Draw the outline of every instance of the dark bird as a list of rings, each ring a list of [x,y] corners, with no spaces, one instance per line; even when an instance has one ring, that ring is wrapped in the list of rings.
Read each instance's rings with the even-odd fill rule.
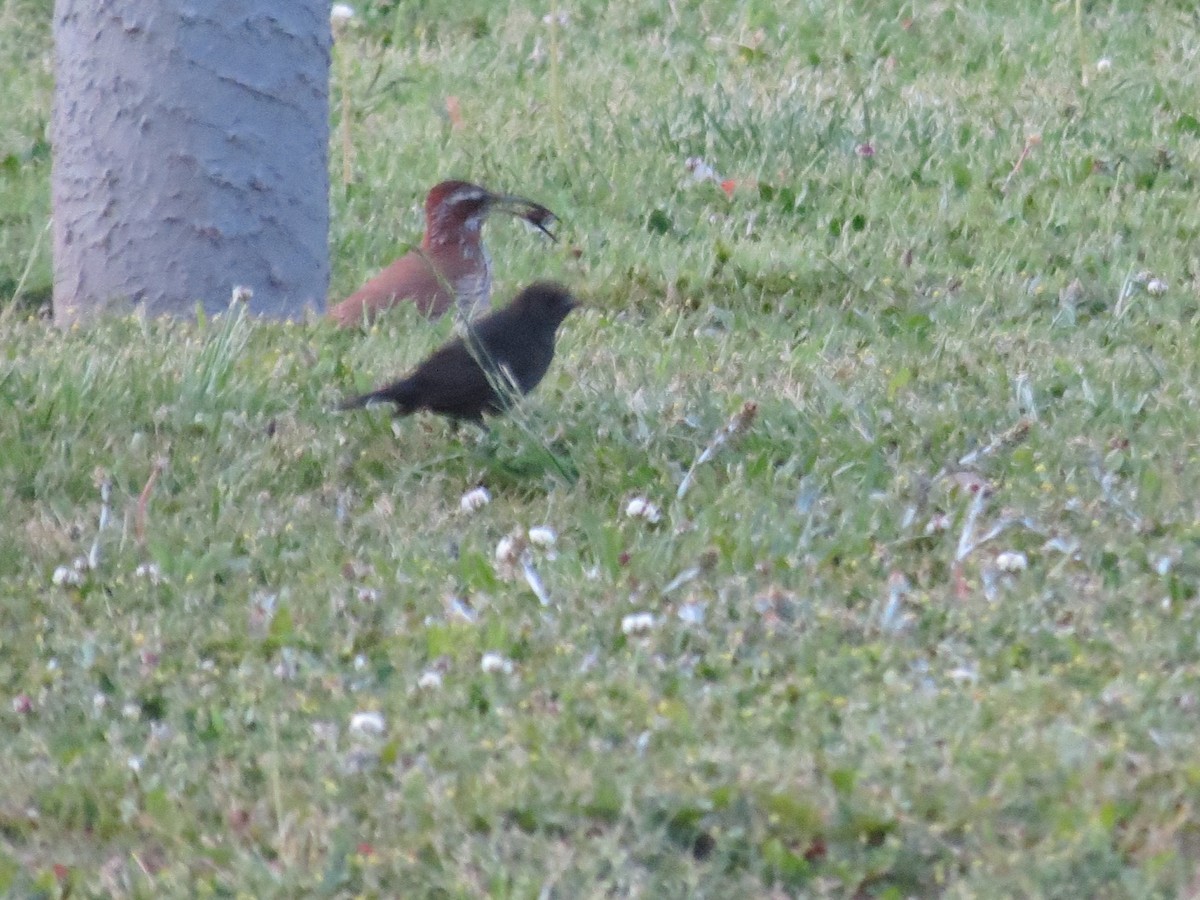
[[[564,286],[550,282],[537,282],[523,289],[510,304],[468,325],[465,333],[442,346],[404,378],[388,386],[342,403],[341,409],[355,409],[377,401],[394,403],[397,415],[406,415],[424,409],[455,419],[481,423],[484,415],[504,412],[518,396],[527,394],[542,380],[554,357],[556,330],[577,303]]]
[[[484,221],[491,211],[501,211],[525,220],[554,240],[550,227],[557,218],[549,209],[523,197],[495,194],[477,185],[461,181],[444,181],[429,190],[425,203],[426,227],[420,245],[385,268],[350,296],[330,309],[329,316],[343,327],[352,327],[403,301],[412,301],[425,316],[437,318],[455,305],[466,319],[490,306],[491,284],[491,261],[483,242],[482,231]]]

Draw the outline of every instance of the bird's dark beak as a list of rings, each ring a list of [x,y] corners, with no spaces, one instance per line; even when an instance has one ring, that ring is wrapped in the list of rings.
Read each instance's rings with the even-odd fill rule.
[[[558,221],[558,217],[547,208],[526,198],[512,195],[492,195],[490,207],[507,213],[528,222],[552,240],[557,241],[556,235],[551,232],[550,227]]]

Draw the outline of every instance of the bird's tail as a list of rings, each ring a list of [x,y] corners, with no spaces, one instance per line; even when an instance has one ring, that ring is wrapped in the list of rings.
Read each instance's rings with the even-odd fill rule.
[[[377,399],[374,392],[345,400],[341,402],[337,405],[336,409],[340,411],[347,411],[362,408]]]
[[[344,401],[337,406],[338,410],[343,411],[358,409],[376,403],[388,402],[394,404],[396,408],[395,412],[398,416],[411,414],[415,409],[409,386],[404,381],[376,391],[364,394]]]

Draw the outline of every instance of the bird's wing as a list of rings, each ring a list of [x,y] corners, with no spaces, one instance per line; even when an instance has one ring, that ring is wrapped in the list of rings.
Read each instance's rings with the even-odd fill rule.
[[[408,376],[420,405],[435,411],[453,412],[474,407],[478,410],[491,407],[495,394],[488,376],[462,341],[456,340],[434,352]]]
[[[414,250],[389,265],[348,298],[331,308],[328,315],[344,328],[362,323],[363,319],[373,320],[377,314],[404,300],[412,300],[424,315],[438,317],[452,304],[454,296],[448,285],[438,275],[422,251]]]
[[[490,349],[493,358],[503,367],[507,367],[522,393],[527,393],[538,384],[548,369],[554,354],[554,331],[552,326],[535,315],[504,308],[479,321],[476,332],[482,344]]]

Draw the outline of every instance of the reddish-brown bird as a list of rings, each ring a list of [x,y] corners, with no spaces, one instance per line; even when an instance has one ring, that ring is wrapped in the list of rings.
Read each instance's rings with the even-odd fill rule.
[[[482,238],[483,219],[493,210],[505,212],[529,222],[553,239],[549,227],[557,218],[548,208],[522,197],[494,194],[477,185],[461,181],[444,181],[430,190],[425,201],[426,228],[420,246],[389,265],[352,295],[331,309],[329,315],[342,327],[356,325],[403,301],[413,301],[424,316],[439,317],[454,305],[468,319],[489,306],[491,290],[491,262]]]
[[[507,306],[468,325],[465,333],[439,348],[406,377],[382,389],[346,401],[340,408],[353,409],[375,402],[393,402],[397,415],[407,415],[423,408],[451,418],[481,422],[484,415],[504,412],[517,397],[528,393],[542,380],[554,358],[556,329],[577,304],[565,287],[551,282],[538,282],[527,287]]]

